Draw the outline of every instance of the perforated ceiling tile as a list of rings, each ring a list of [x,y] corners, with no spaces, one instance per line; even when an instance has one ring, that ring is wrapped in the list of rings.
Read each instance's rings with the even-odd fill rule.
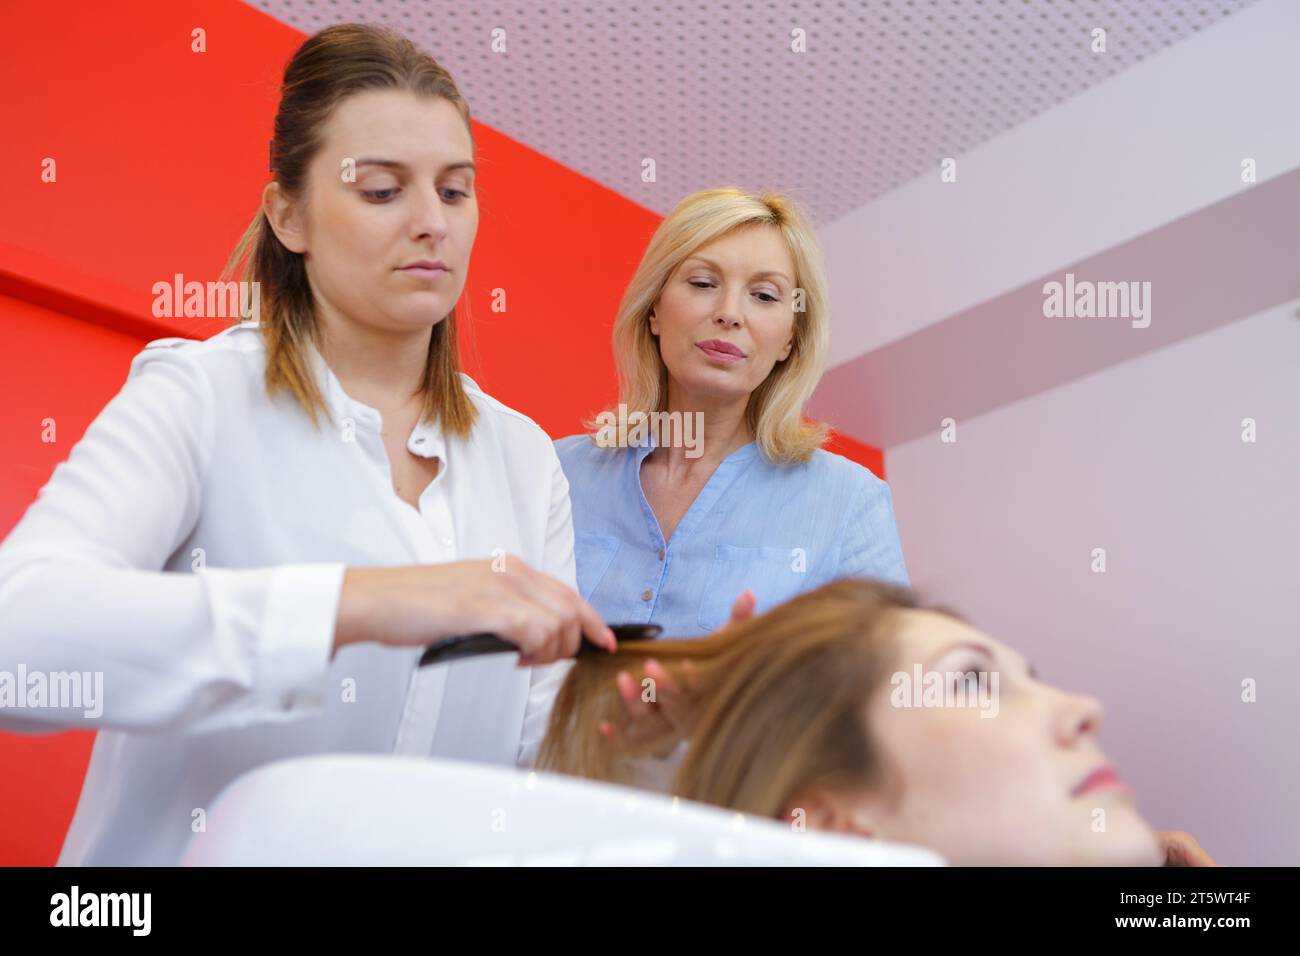
[[[397,27],[451,70],[477,118],[657,212],[665,213],[683,196],[696,189],[726,184],[787,189],[823,224],[962,153],[1255,1],[1247,0],[917,0],[668,3],[664,2],[408,2],[393,0],[246,0],[252,5],[309,34],[334,23],[356,21]],[[1092,52],[1096,28],[1105,29],[1105,53]],[[642,181],[647,157],[655,161],[655,182]],[[505,52],[493,52],[494,30],[504,30]],[[801,29],[807,52],[791,49]]]

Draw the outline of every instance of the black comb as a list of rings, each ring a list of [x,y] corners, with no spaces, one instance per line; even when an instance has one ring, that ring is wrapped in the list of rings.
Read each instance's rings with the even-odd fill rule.
[[[481,632],[442,639],[431,644],[426,648],[419,661],[420,667],[466,658],[499,653],[519,653],[519,647],[490,632]],[[652,640],[662,633],[662,627],[655,624],[621,624],[610,626],[618,642],[629,641]],[[584,634],[577,656],[592,653],[607,653],[604,648],[593,643]]]

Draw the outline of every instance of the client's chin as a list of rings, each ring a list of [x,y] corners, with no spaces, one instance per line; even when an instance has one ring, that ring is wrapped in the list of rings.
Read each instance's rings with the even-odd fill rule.
[[[1091,866],[1159,866],[1164,864],[1164,855],[1158,835],[1138,813],[1129,800],[1100,804],[1088,814],[1084,831],[1073,841],[1071,859],[1064,861],[1064,865]]]

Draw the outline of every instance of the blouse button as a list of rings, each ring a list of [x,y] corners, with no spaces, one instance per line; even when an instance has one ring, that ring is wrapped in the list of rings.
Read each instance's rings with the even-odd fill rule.
[[[648,589],[643,592],[641,596],[643,601],[649,601],[652,596],[652,590]]]
[[[660,549],[658,553],[658,560],[663,561],[665,557],[665,549]]]

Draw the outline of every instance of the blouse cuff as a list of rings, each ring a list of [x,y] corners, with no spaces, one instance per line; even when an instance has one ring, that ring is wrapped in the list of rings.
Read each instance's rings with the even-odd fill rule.
[[[291,717],[304,710],[316,711],[323,707],[326,691],[324,679],[331,663],[338,610],[346,564],[282,565],[273,570],[268,590],[262,631],[257,642],[257,693],[265,716]]]

